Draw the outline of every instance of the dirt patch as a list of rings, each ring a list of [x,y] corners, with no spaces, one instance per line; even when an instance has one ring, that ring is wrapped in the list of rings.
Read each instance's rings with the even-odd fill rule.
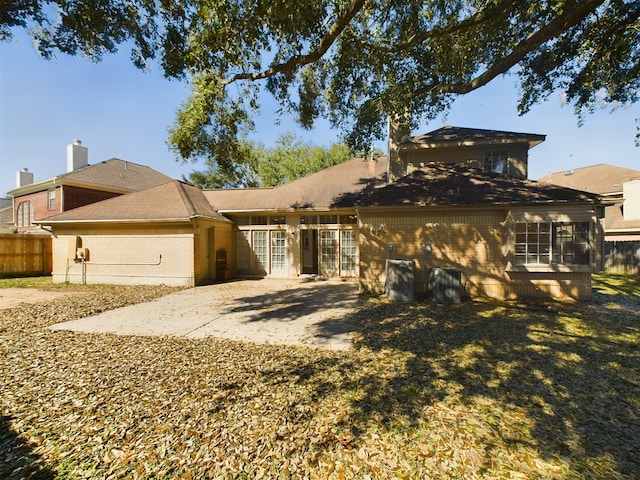
[[[16,307],[23,304],[28,304],[47,303],[62,297],[79,294],[82,292],[64,292],[41,290],[30,288],[2,288],[0,291],[0,310],[10,308]]]

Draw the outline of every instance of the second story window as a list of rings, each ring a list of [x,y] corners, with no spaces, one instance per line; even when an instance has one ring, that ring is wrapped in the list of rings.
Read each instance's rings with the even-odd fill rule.
[[[48,206],[48,210],[53,210],[55,209],[55,205],[56,193],[55,188],[53,188],[48,190],[48,200],[47,204]]]
[[[504,150],[492,150],[484,152],[484,171],[488,172],[504,174],[508,174],[507,164],[508,166],[508,151]]]

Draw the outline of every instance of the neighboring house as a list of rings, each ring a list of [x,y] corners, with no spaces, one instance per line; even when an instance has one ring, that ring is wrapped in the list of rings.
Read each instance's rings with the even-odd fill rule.
[[[591,166],[578,168],[560,172],[551,173],[540,179],[540,183],[564,186],[598,194],[608,205],[605,209],[604,227],[606,244],[604,265],[608,270],[623,272],[640,272],[640,170],[636,170],[607,164],[598,164]]]
[[[598,194],[609,203],[614,203],[606,207],[604,224],[606,241],[640,241],[640,170],[636,170],[607,164],[598,164],[596,165],[548,174],[539,180],[540,183],[563,186]]]
[[[187,286],[234,273],[221,261],[222,275],[212,259],[223,243],[227,261],[240,276],[269,277],[293,277],[305,274],[357,279],[364,291],[382,292],[387,275],[385,268],[387,259],[409,260],[414,266],[414,287],[419,293],[429,290],[429,278],[433,268],[456,269],[467,294],[505,298],[524,296],[570,297],[587,300],[591,295],[591,272],[600,269],[602,248],[601,205],[596,195],[561,187],[544,186],[526,179],[528,149],[545,139],[540,135],[447,127],[423,136],[389,142],[399,146],[388,156],[375,159],[353,159],[279,187],[263,189],[213,190],[198,192],[212,211],[233,221],[225,225],[220,219],[207,236],[194,226],[185,234],[201,247],[187,250],[194,260],[180,263],[194,266]],[[100,203],[40,221],[54,230],[54,280],[78,280],[77,270],[84,268],[83,282],[105,281],[90,263],[115,261],[113,247],[127,241],[128,234],[119,230],[121,224],[120,203],[132,199],[141,209],[156,202],[170,204],[159,196],[148,197],[143,192],[111,200],[100,216],[122,240],[112,239],[109,245],[92,244],[99,223],[91,221]],[[137,243],[142,244],[155,239],[156,232],[149,229],[148,220],[131,217],[126,223],[129,229],[139,223]],[[153,275],[151,265],[144,275],[135,279],[141,283],[167,283],[167,276]],[[70,259],[79,237],[90,258],[84,265],[81,258]],[[110,277],[110,283],[128,283],[132,276]],[[215,236],[223,232],[233,236],[225,241]],[[203,274],[203,264],[209,264],[208,276]],[[70,267],[76,270],[73,278],[66,272]],[[169,220],[156,218],[158,227]],[[214,222],[211,211],[206,218]],[[135,263],[131,255],[125,261]]]
[[[120,195],[142,190],[168,182],[171,178],[151,168],[114,158],[94,165],[88,165],[88,149],[82,146],[80,141],[76,140],[73,144],[67,145],[67,172],[52,178],[33,183],[33,174],[25,168],[16,174],[16,188],[6,193],[13,197],[13,222],[18,233],[42,232],[37,226],[37,222],[49,216]]]
[[[125,284],[157,284],[192,286],[216,279],[226,279],[231,273],[230,259],[232,248],[232,222],[214,210],[197,188],[175,180],[146,190],[116,197],[49,217],[40,222],[53,230],[53,282]]]

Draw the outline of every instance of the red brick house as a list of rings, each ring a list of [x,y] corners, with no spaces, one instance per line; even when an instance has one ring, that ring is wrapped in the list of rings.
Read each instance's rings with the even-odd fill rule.
[[[142,190],[171,181],[171,178],[149,167],[114,158],[92,165],[88,164],[88,149],[77,140],[73,144],[67,145],[67,172],[39,182],[33,182],[33,174],[25,168],[16,174],[16,188],[6,193],[13,198],[13,223],[17,233],[43,232],[35,223],[49,216],[120,195]]]

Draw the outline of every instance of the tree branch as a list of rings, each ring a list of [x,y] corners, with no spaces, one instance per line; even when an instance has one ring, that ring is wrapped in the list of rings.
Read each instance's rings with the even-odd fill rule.
[[[504,13],[509,11],[509,7],[516,2],[509,0],[501,4],[485,10],[481,10],[460,22],[444,27],[436,27],[430,30],[416,33],[404,41],[392,46],[386,46],[363,42],[362,46],[368,49],[385,53],[397,53],[410,48],[432,38],[436,38],[450,35],[468,28],[475,27],[487,21],[492,20]]]
[[[298,55],[291,57],[288,61],[273,66],[263,71],[255,73],[247,73],[237,74],[224,81],[223,84],[225,86],[237,81],[246,80],[254,81],[271,77],[279,73],[288,72],[293,70],[301,66],[316,62],[328,51],[335,41],[365,4],[365,0],[353,0],[344,13],[336,19],[318,45],[313,48],[306,55]]]
[[[582,21],[591,14],[602,4],[605,0],[585,0],[577,3],[574,7],[555,18],[546,25],[534,32],[517,44],[510,54],[494,63],[491,67],[473,79],[467,82],[454,84],[448,84],[432,83],[416,90],[412,94],[413,98],[427,94],[440,93],[466,94],[485,85],[498,76],[505,73],[511,68],[521,61],[531,52],[546,42],[556,37]]]

